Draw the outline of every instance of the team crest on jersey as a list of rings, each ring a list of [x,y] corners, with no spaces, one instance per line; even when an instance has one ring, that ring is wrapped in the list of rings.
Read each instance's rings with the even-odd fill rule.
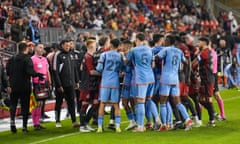
[[[66,59],[66,57],[64,56],[61,58]]]
[[[75,59],[73,57],[73,55],[70,55],[71,60]]]

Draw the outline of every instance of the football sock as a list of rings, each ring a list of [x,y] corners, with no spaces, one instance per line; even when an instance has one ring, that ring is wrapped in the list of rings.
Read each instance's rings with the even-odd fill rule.
[[[138,102],[137,105],[137,110],[136,114],[137,116],[137,120],[138,126],[143,126],[144,124],[145,109],[145,103],[141,102]]]
[[[160,104],[160,110],[161,120],[163,125],[166,125],[167,117],[167,108],[166,104]]]
[[[168,101],[166,105],[167,111],[167,122],[168,124],[172,124],[172,108],[169,102]]]
[[[98,127],[102,127],[103,123],[103,116],[98,116]]]
[[[184,108],[183,104],[180,103],[176,105],[177,108],[180,112],[184,119],[185,121],[188,117],[189,118],[188,114],[185,107]]]
[[[151,110],[151,106],[149,105],[151,105],[149,100],[147,100],[145,104],[145,110],[146,108],[145,116],[147,120],[147,123],[150,123],[151,121],[151,115],[152,117]]]
[[[120,127],[120,122],[121,120],[119,115],[116,115],[115,117],[115,121],[116,127]]]
[[[126,114],[128,118],[128,120],[134,120],[134,116],[131,110],[126,111]]]
[[[217,100],[220,111],[221,118],[225,118],[224,105],[224,103],[222,99],[219,99]]]

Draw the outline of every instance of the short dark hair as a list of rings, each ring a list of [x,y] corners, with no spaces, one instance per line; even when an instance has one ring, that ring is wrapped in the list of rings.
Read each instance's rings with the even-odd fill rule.
[[[104,36],[100,38],[98,42],[100,46],[104,46],[106,42],[108,39],[108,37]]]
[[[197,40],[202,41],[206,43],[207,46],[209,43],[209,39],[205,37],[202,37]]]
[[[122,41],[122,44],[133,44],[131,41],[126,39],[127,40]]]
[[[69,41],[65,39],[60,42],[60,46],[61,46]]]
[[[153,37],[153,42],[156,43],[162,38],[164,37],[164,36],[158,33],[156,34],[154,34]]]
[[[27,48],[27,44],[24,42],[20,42],[18,46],[19,53],[20,52],[24,52]]]
[[[138,33],[136,36],[136,38],[140,40],[140,41],[144,41],[145,39],[145,35],[142,33]]]
[[[120,40],[118,39],[113,39],[109,42],[113,45],[114,48],[118,48],[118,47],[120,44]]]
[[[166,42],[167,40],[170,45],[176,44],[175,43],[175,36],[171,35],[167,35],[169,36],[166,36]]]

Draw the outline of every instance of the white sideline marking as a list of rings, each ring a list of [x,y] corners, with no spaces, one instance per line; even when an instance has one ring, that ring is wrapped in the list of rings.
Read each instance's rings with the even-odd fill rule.
[[[43,140],[30,143],[31,144],[37,144],[46,142],[58,139],[64,138],[70,136],[76,135],[82,132],[75,132],[73,133],[65,134],[63,135],[50,138]],[[128,121],[125,121],[121,122],[121,124],[124,124],[130,122]]]
[[[53,140],[54,140],[66,137],[76,135],[80,133],[81,132],[73,132],[75,133],[65,134],[60,136],[49,138],[44,140],[38,141],[31,143],[29,144],[37,144],[50,141]],[[225,101],[231,101],[237,99],[239,99],[240,97],[240,96],[235,96],[237,97],[234,97],[223,99]],[[128,121],[124,121],[122,122],[120,123],[122,124],[130,122]]]

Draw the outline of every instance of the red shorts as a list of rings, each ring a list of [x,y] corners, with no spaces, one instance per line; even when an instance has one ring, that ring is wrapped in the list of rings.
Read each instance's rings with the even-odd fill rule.
[[[187,97],[188,95],[189,90],[189,86],[185,83],[184,82],[180,82],[179,84],[180,96]]]
[[[90,102],[94,100],[98,99],[98,95],[99,95],[98,91],[83,90],[81,90],[80,93],[80,99],[81,101]]]
[[[194,95],[199,93],[200,82],[197,80],[196,80],[192,82],[191,83],[189,87],[189,93],[190,97],[192,95]]]

